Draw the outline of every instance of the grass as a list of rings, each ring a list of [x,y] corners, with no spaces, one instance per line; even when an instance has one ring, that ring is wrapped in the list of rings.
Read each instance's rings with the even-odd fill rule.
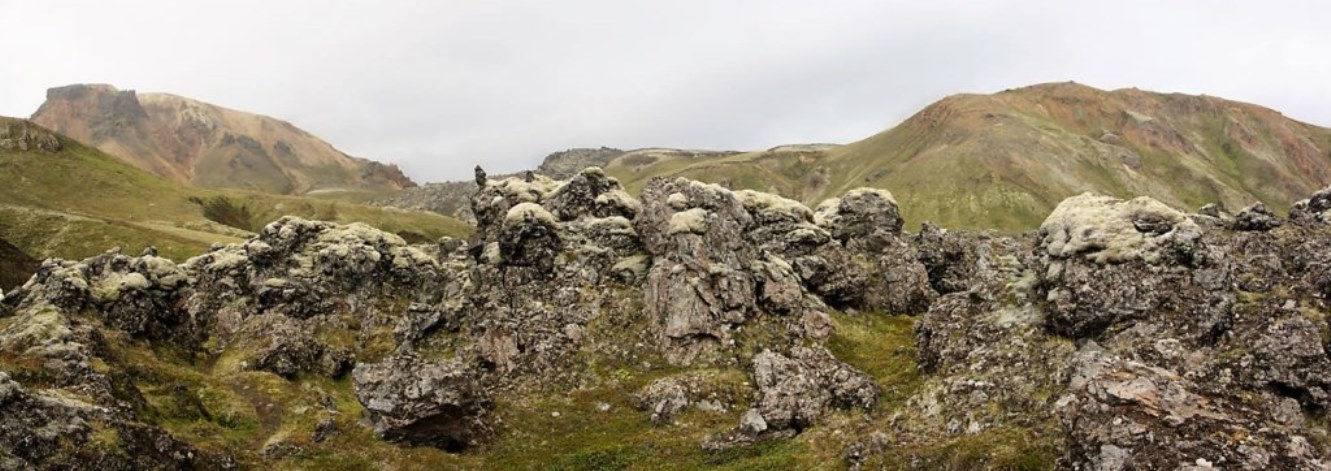
[[[469,234],[472,229],[466,223],[432,213],[366,206],[350,202],[322,198],[274,195],[236,190],[214,190],[182,186],[140,170],[102,152],[61,136],[61,152],[0,150],[0,199],[0,237],[35,258],[56,257],[79,259],[99,253],[117,245],[134,254],[145,245],[156,245],[162,255],[178,260],[206,251],[212,244],[238,241],[267,222],[286,215],[337,221],[342,223],[361,222],[395,233],[410,233],[415,240],[432,240],[444,235],[459,237]],[[12,124],[18,120],[0,117],[0,124]]]
[[[852,315],[837,313],[833,315],[835,330],[827,345],[830,351],[839,359],[870,375],[883,389],[878,408],[892,409],[902,404],[920,387],[922,380],[917,364],[917,350],[913,331],[915,321],[913,317],[901,315],[866,314]]]
[[[1278,212],[1325,184],[1316,178],[1331,154],[1315,155],[1310,143],[1331,142],[1331,130],[1289,121],[1246,104],[1202,98],[1194,109],[1177,110],[1158,102],[1177,99],[1147,92],[1106,92],[1085,87],[1039,85],[992,96],[953,96],[930,106],[895,127],[852,144],[817,152],[757,152],[690,159],[671,159],[640,165],[614,161],[605,169],[636,193],[654,176],[681,176],[742,189],[773,191],[809,205],[860,186],[890,189],[901,203],[907,229],[929,220],[948,228],[1015,232],[1035,229],[1062,199],[1089,190],[1120,197],[1150,196],[1184,210],[1219,201],[1236,208],[1261,200]],[[1245,125],[1255,138],[1242,143],[1225,132],[1230,120]],[[1148,109],[1159,115],[1144,125],[1126,117],[1129,113]],[[808,184],[816,172],[826,172],[828,187],[818,190]],[[1119,137],[1114,145],[1098,141],[1105,130]],[[1129,168],[1122,156],[1135,153],[1141,164]]]

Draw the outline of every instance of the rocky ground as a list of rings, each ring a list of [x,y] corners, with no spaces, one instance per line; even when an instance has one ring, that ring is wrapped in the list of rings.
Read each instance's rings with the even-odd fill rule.
[[[680,179],[655,179],[635,198],[597,168],[558,181],[539,174],[495,180],[479,175],[470,204],[478,226],[472,238],[416,246],[372,227],[283,218],[243,243],[225,245],[177,265],[148,250],[137,256],[114,251],[82,261],[46,260],[28,282],[0,299],[0,468],[381,468],[460,467],[583,469],[668,468],[1324,469],[1331,444],[1325,417],[1331,383],[1326,295],[1331,289],[1331,188],[1295,205],[1286,220],[1257,205],[1232,214],[1217,206],[1188,215],[1145,197],[1127,201],[1086,194],[1059,204],[1035,234],[955,233],[926,224],[918,234],[904,233],[898,204],[886,190],[854,190],[811,209],[790,199]]]

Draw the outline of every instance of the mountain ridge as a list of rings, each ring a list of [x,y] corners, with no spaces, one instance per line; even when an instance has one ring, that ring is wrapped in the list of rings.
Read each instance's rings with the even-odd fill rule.
[[[470,228],[458,221],[436,214],[366,206],[347,202],[231,189],[208,189],[179,184],[141,169],[97,149],[24,119],[0,117],[0,180],[7,183],[0,186],[0,237],[31,257],[77,259],[91,256],[116,246],[135,251],[152,244],[165,256],[181,259],[206,251],[212,244],[233,242],[249,235],[270,219],[289,214],[346,222],[369,222],[413,239],[466,234]]]
[[[987,229],[1015,232],[1033,229],[1060,200],[1088,190],[1120,197],[1149,195],[1175,207],[1193,209],[1215,202],[1236,209],[1261,201],[1277,212],[1286,210],[1293,201],[1331,183],[1331,129],[1291,119],[1268,107],[1210,96],[1152,92],[1131,88],[1108,91],[1070,82],[1038,84],[989,94],[954,94],[930,104],[897,125],[855,142],[842,145],[786,145],[746,152],[696,151],[656,148],[623,151],[600,165],[632,193],[643,189],[653,177],[684,177],[731,187],[776,193],[812,206],[825,198],[862,185],[890,190],[902,203],[908,228],[929,221],[948,228]],[[420,195],[408,206],[416,208],[447,208],[450,215],[466,215],[465,191]],[[428,184],[439,189],[450,184]]]
[[[351,189],[394,190],[414,186],[413,182],[395,166],[347,155],[321,139],[287,121],[263,115],[236,110],[168,93],[139,93],[105,84],[77,84],[48,89],[47,99],[31,117],[34,122],[100,149],[140,168],[176,182],[214,188],[238,188],[284,194],[299,194],[322,189]]]
[[[1047,83],[992,93],[950,95],[924,108],[896,126],[856,142],[826,150],[785,153],[758,151],[736,158],[704,159],[685,165],[628,165],[611,161],[606,171],[624,180],[629,189],[641,188],[653,176],[683,176],[739,188],[768,190],[812,204],[827,195],[863,185],[891,190],[903,202],[909,227],[929,219],[946,227],[1015,231],[1032,229],[1061,199],[1089,190],[1119,196],[1150,195],[1176,207],[1193,208],[1216,201],[1237,208],[1259,200],[1281,211],[1297,198],[1331,182],[1331,130],[1290,119],[1269,108],[1207,96],[1157,93],[1133,89],[1106,91],[1074,83]]]

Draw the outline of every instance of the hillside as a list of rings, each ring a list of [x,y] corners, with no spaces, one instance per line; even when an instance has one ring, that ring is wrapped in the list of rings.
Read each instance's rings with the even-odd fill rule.
[[[429,213],[406,211],[300,197],[272,195],[235,190],[213,190],[184,186],[138,169],[100,151],[26,121],[0,117],[0,181],[7,182],[0,186],[0,237],[35,258],[58,257],[78,260],[117,246],[136,253],[147,245],[155,245],[164,256],[181,259],[203,252],[214,243],[239,241],[272,220],[287,214],[346,222],[361,221],[416,239],[432,239],[444,235],[463,235],[471,230],[456,220]]]
[[[36,123],[69,136],[173,182],[213,188],[234,188],[282,194],[301,194],[316,190],[393,190],[415,185],[395,166],[349,156],[317,137],[286,122],[265,116],[233,110],[179,96],[157,93],[138,94],[131,90],[119,90],[109,85],[80,85],[49,88],[46,100],[31,118]]]
[[[1071,83],[1038,85],[989,95],[955,95],[928,106],[896,127],[849,145],[823,148],[788,147],[721,157],[655,160],[621,156],[607,165],[607,172],[623,180],[631,191],[642,188],[652,176],[682,176],[734,187],[772,191],[813,204],[825,197],[860,185],[889,189],[903,205],[908,228],[928,219],[952,228],[986,228],[1012,231],[1032,229],[1061,199],[1087,190],[1118,196],[1147,195],[1178,207],[1193,208],[1216,201],[1235,209],[1259,200],[1281,211],[1297,198],[1331,182],[1331,130],[1295,121],[1267,108],[1213,97],[1155,93],[1133,89],[1106,91]]]

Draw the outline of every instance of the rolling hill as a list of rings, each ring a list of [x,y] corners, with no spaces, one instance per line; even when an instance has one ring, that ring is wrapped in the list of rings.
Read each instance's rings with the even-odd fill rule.
[[[119,90],[109,85],[84,85],[80,84],[48,89],[46,102],[31,116],[34,122],[88,144],[129,163],[173,182],[213,188],[234,188],[282,194],[301,194],[317,190],[394,190],[415,185],[397,167],[347,155],[321,139],[284,121],[260,115],[233,110],[179,96],[157,93],[138,94],[131,90]]]
[[[845,146],[785,146],[757,152],[666,158],[625,154],[610,162],[605,168],[634,192],[655,176],[681,176],[741,188],[773,191],[811,204],[859,185],[889,189],[902,204],[908,228],[928,219],[952,228],[991,228],[1008,231],[1032,229],[1062,199],[1088,190],[1121,197],[1149,195],[1176,207],[1192,209],[1216,201],[1233,208],[1261,201],[1281,211],[1298,198],[1331,183],[1331,129],[1301,123],[1264,107],[1212,97],[1157,93],[1133,89],[1107,91],[1073,83],[1039,84],[989,95],[957,94],[936,102],[889,130]]]
[[[0,238],[32,257],[86,258],[116,246],[135,253],[148,245],[155,245],[162,255],[179,260],[205,251],[214,243],[237,242],[270,221],[286,214],[343,222],[362,222],[402,235],[409,240],[422,241],[445,235],[463,236],[471,231],[469,225],[433,213],[367,206],[305,197],[264,194],[239,190],[190,187],[150,174],[107,154],[25,120],[0,117],[0,182]]]

